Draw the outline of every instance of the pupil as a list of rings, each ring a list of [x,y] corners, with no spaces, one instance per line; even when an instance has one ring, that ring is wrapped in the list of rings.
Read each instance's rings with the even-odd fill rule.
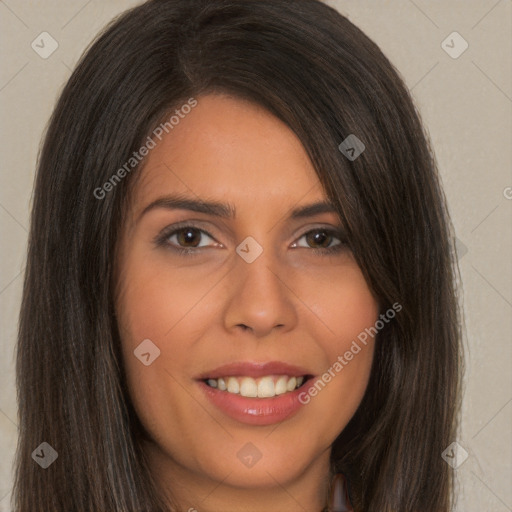
[[[191,243],[194,247],[198,245],[199,241],[197,234],[198,234],[197,230],[189,228],[180,231],[180,233],[178,237],[180,244],[186,245],[187,243]],[[194,238],[197,238],[196,243],[192,243],[194,242]]]
[[[311,242],[315,244],[319,244],[323,247],[327,246],[329,245],[330,237],[325,231],[317,231],[312,234],[312,236],[310,233],[310,238],[308,241],[309,244]]]
[[[180,243],[184,245],[191,244],[195,247],[199,242],[198,236],[198,231],[192,228],[188,228],[180,231],[178,238]],[[308,243],[317,244],[324,247],[329,245],[330,237],[325,231],[319,231],[308,234]],[[196,239],[194,244],[194,238]]]

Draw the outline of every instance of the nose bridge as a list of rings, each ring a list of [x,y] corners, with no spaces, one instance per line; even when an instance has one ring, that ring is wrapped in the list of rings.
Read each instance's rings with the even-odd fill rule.
[[[263,336],[269,333],[276,327],[286,330],[292,327],[296,321],[296,315],[292,293],[286,282],[286,266],[277,256],[271,247],[263,247],[255,245],[254,240],[245,240],[238,246],[234,264],[232,282],[229,291],[230,295],[226,312],[226,328],[232,329],[238,326],[245,326],[251,329],[257,336]]]

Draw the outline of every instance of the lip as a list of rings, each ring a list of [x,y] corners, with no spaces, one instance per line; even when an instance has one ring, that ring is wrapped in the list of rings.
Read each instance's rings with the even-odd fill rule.
[[[270,362],[236,362],[220,366],[210,371],[204,373],[196,377],[197,380],[205,380],[209,378],[215,379],[223,377],[236,376],[245,376],[257,378],[269,375],[284,375],[297,377],[312,374],[312,372],[304,368],[278,361],[272,361]]]
[[[224,414],[237,421],[249,425],[262,426],[276,424],[290,418],[299,412],[303,405],[298,398],[300,394],[307,391],[310,386],[314,385],[315,379],[311,372],[305,369],[282,362],[252,363],[243,362],[224,365],[197,377],[198,384],[207,399],[211,403]],[[299,388],[291,392],[269,398],[258,398],[246,397],[213,388],[207,385],[205,380],[209,378],[216,378],[232,376],[246,376],[254,378],[262,377],[269,375],[308,376],[308,380]]]

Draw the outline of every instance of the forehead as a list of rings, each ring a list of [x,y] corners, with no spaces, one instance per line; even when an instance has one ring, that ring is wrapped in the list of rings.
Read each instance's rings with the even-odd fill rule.
[[[197,98],[198,104],[175,125],[150,152],[137,182],[134,199],[140,208],[160,195],[174,193],[206,197],[236,203],[239,210],[245,205],[255,207],[271,207],[272,203],[281,206],[298,203],[305,195],[309,200],[325,198],[319,179],[299,139],[284,123],[256,104],[224,95],[205,95]]]

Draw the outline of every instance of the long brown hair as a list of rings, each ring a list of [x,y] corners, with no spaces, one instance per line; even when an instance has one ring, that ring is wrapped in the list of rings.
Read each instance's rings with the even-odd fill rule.
[[[151,0],[123,14],[105,30],[83,56],[61,94],[47,130],[37,170],[17,352],[17,376],[20,432],[16,463],[14,509],[18,512],[159,512],[170,509],[159,496],[139,443],[140,426],[127,393],[113,303],[114,253],[130,184],[143,162],[100,199],[96,193],[138,149],[164,117],[192,97],[212,92],[223,92],[258,103],[287,124],[301,140],[331,201],[335,204],[348,233],[350,245],[368,283],[384,311],[397,301],[404,309],[377,335],[373,367],[366,394],[353,418],[332,446],[332,470],[346,473],[355,510],[369,512],[449,512],[453,496],[451,470],[440,456],[456,435],[461,366],[459,319],[454,282],[455,270],[451,228],[434,158],[418,113],[398,73],[376,45],[346,18],[318,0]],[[58,459],[44,471],[31,459],[31,453],[44,441],[58,452]],[[337,147],[352,133],[365,143],[365,151],[353,161]]]

